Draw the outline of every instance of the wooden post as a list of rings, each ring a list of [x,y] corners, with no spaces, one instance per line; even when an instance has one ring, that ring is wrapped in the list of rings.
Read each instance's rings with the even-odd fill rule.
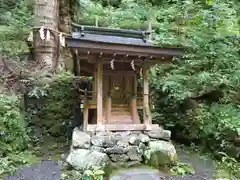
[[[133,94],[131,98],[132,98],[131,101],[131,107],[133,124],[137,124],[140,123],[138,118],[137,105],[137,77],[135,74],[133,77]]]
[[[132,109],[132,116],[133,124],[138,124],[139,123],[138,119],[137,108],[137,96],[135,93],[132,97],[131,107]]]
[[[103,93],[102,91],[103,87],[102,83],[103,79],[102,80],[103,72],[103,65],[100,63],[98,63],[97,66],[97,123],[98,125],[102,125],[103,124],[102,120],[103,116],[102,117],[103,113],[103,107],[102,109],[103,101],[103,97],[102,99]]]
[[[85,90],[84,101],[84,115],[83,130],[86,131],[87,130],[88,120],[88,113],[89,115],[88,108],[89,110],[88,106],[88,103],[87,90]]]
[[[93,83],[92,81],[93,85],[92,83],[93,95],[93,100],[96,100],[97,86],[97,76],[96,69],[97,69],[95,65],[94,64],[93,78]]]
[[[149,100],[149,84],[147,76],[148,71],[148,67],[145,65],[144,64],[143,71],[143,102],[144,106],[143,111],[143,116],[144,124],[147,125],[152,124],[151,113],[150,115]]]
[[[75,75],[80,76],[80,61],[78,51],[78,49],[75,50],[76,58],[76,63],[77,67],[75,67],[77,70],[77,74]]]
[[[109,124],[111,117],[111,96],[112,95],[108,94],[106,100],[106,116],[107,124]]]

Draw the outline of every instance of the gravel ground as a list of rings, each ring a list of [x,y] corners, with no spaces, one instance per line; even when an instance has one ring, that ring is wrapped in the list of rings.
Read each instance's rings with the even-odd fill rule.
[[[61,178],[60,168],[59,167],[57,161],[45,161],[45,160],[40,163],[36,165],[33,165],[29,167],[26,167],[21,170],[14,176],[5,177],[4,180],[60,180]]]
[[[60,168],[58,165],[57,161],[45,161],[45,160],[40,163],[36,165],[33,165],[29,167],[26,167],[21,170],[14,176],[9,176],[4,178],[4,180],[60,180],[61,178]],[[165,176],[165,177],[161,174],[157,174],[156,171],[148,170],[142,170],[141,168],[141,170],[133,172],[128,172],[124,173],[119,176],[112,177],[110,180],[207,180],[211,179],[206,174],[187,176],[182,177],[180,176],[171,177],[169,176]]]
[[[164,174],[163,173],[159,173],[157,170],[145,169],[147,170],[141,169],[137,169],[135,170],[131,170],[124,172],[123,172],[118,175],[111,178],[110,180],[207,180],[211,179],[208,175],[204,174],[198,175],[180,176],[164,176]]]

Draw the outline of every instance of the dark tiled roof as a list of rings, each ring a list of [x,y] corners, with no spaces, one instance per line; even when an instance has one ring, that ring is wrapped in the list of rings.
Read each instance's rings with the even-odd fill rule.
[[[147,46],[151,46],[153,45],[148,42],[147,41],[149,33],[145,31],[141,31],[124,29],[104,28],[102,27],[88,26],[73,24],[73,29],[72,38],[98,42],[113,43],[129,45]]]
[[[72,38],[77,39],[87,40],[91,41],[100,42],[113,43],[122,44],[131,45],[148,46],[152,46],[151,44],[146,41],[147,40],[137,38],[123,37],[118,36],[106,35],[93,34],[85,33],[83,37],[80,32],[73,32],[72,34]]]

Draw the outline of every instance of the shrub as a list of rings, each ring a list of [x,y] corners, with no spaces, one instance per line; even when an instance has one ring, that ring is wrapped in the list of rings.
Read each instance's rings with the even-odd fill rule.
[[[43,130],[45,134],[49,134],[53,136],[64,136],[66,137],[69,125],[71,126],[72,119],[73,113],[72,115],[73,106],[76,100],[75,92],[72,85],[73,77],[72,73],[66,72],[62,72],[53,77],[52,81],[40,91],[43,96],[37,94],[33,97],[30,98],[28,104],[29,120],[32,125],[39,127]]]
[[[21,113],[19,106],[19,98],[15,95],[13,95],[9,96],[5,94],[1,94],[0,97],[0,151],[3,155],[5,154],[23,150],[23,149],[27,148],[27,143],[28,145],[29,138],[27,134],[27,130],[26,123],[25,123],[23,115]]]

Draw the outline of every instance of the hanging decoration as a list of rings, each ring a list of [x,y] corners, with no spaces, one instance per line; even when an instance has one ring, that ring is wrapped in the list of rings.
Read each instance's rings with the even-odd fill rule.
[[[142,68],[140,68],[140,76],[144,75],[142,73]]]
[[[61,32],[59,35],[59,37],[60,45],[64,47],[65,47],[65,38]]]
[[[61,46],[65,47],[65,36],[72,36],[55,30],[44,28],[43,26],[39,29],[39,33],[41,40],[46,40],[46,42],[49,42],[51,39],[51,31],[53,31],[57,33],[58,33],[60,44]],[[28,38],[27,40],[31,42],[33,42],[33,32],[32,30],[29,34]],[[46,35],[45,33],[46,31]]]
[[[113,71],[114,69],[114,61],[116,60],[112,59],[110,62],[110,66]]]
[[[47,42],[49,42],[51,37],[50,36],[50,32],[51,31],[47,30],[46,39]]]
[[[40,37],[42,40],[45,40],[44,28],[42,26],[39,31]]]
[[[135,71],[135,67],[134,60],[131,61],[131,66],[134,71]]]
[[[29,42],[33,42],[33,32],[30,32],[28,39]]]

